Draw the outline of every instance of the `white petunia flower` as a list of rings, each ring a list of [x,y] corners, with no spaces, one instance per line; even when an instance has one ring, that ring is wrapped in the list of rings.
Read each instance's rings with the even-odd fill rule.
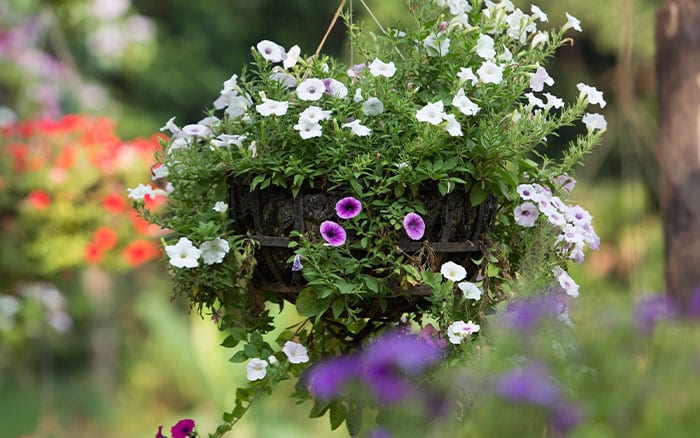
[[[445,114],[444,119],[447,123],[445,127],[446,131],[448,132],[450,136],[462,136],[463,134],[460,123],[457,121],[455,116],[451,114]]]
[[[225,213],[228,209],[228,204],[222,201],[217,201],[214,206],[213,209],[215,211],[219,213]]]
[[[549,75],[544,67],[538,67],[538,68],[531,78],[530,81],[530,87],[533,91],[540,92],[543,90],[544,85],[552,86],[554,83],[554,79]]]
[[[201,254],[199,249],[193,246],[192,242],[188,239],[182,236],[175,245],[168,245],[164,248],[170,260],[170,264],[179,268],[195,268],[199,265],[198,260]]]
[[[152,186],[144,184],[140,184],[134,188],[127,188],[128,193],[128,197],[135,200],[143,200],[146,195],[153,197],[156,195],[156,191]]]
[[[273,355],[270,355],[267,360],[270,365],[274,365],[278,362],[277,358]]]
[[[566,14],[567,20],[565,24],[562,29],[564,31],[569,30],[567,29],[572,28],[577,31],[582,32],[582,29],[580,24],[580,20],[572,16],[567,12]]]
[[[316,78],[310,78],[305,80],[299,84],[296,90],[297,95],[301,100],[308,101],[317,101],[322,97],[326,90],[323,80]]]
[[[307,350],[303,345],[292,341],[287,341],[283,346],[282,350],[288,358],[290,363],[296,364],[301,363],[305,363],[309,361]]]
[[[465,82],[470,81],[472,85],[473,85],[478,82],[478,78],[477,77],[473,72],[471,68],[466,68],[462,67],[457,75],[461,82]]]
[[[461,344],[464,340],[468,339],[471,334],[475,333],[480,331],[480,326],[472,322],[471,320],[466,323],[460,320],[461,321],[456,321],[449,326],[448,325],[447,333],[448,339],[451,343],[456,345]]]
[[[285,59],[286,55],[285,49],[281,46],[271,41],[267,40],[262,40],[257,44],[256,48],[263,58],[273,63],[277,63],[282,61]]]
[[[207,126],[199,124],[187,124],[182,129],[182,133],[185,135],[195,137],[205,138],[209,136],[211,132],[210,128]]]
[[[242,149],[243,145],[243,141],[248,137],[244,134],[242,135],[224,134],[220,134],[219,136],[211,140],[211,144],[217,147],[226,147],[234,145]]]
[[[231,118],[238,118],[244,115],[251,104],[250,99],[240,95],[238,95],[231,98],[227,107],[225,111],[227,115]]]
[[[296,125],[292,128],[300,132],[300,136],[304,139],[307,139],[315,137],[320,137],[322,134],[322,129],[321,125],[307,118],[301,117]]]
[[[499,56],[498,54],[497,60],[505,63],[509,63],[513,60],[513,56],[511,51],[505,46],[503,46],[503,51]]]
[[[169,170],[167,166],[165,165],[161,165],[152,169],[152,180],[156,180],[165,178],[169,175]]]
[[[360,136],[369,136],[371,133],[371,129],[363,125],[361,125],[359,119],[351,122],[343,124],[342,127],[343,128],[349,127],[355,135]]]
[[[221,95],[226,94],[232,92],[237,93],[236,88],[237,90],[237,82],[238,76],[237,74],[233,74],[228,80],[224,81],[223,85],[223,89],[220,92]]]
[[[533,93],[529,92],[530,93],[525,93],[525,95],[528,99],[528,106],[532,108],[545,108],[545,104],[540,98],[536,97]]]
[[[464,90],[461,88],[453,98],[451,102],[453,106],[459,109],[463,114],[468,115],[475,115],[480,111],[480,107],[469,99],[465,94]]]
[[[362,96],[362,92],[361,88],[357,88],[355,91],[353,98],[353,101],[356,102],[360,102],[363,100],[364,100]]]
[[[521,226],[526,227],[533,227],[539,215],[539,212],[537,206],[531,202],[528,201],[515,207],[514,212],[514,218],[516,223]]]
[[[463,281],[457,284],[458,288],[463,292],[465,299],[475,300],[477,301],[481,299],[482,293],[481,288],[475,284],[471,282],[467,281]]]
[[[331,110],[322,110],[320,107],[311,105],[299,114],[299,120],[306,119],[312,122],[316,123],[329,118],[331,114]]]
[[[586,113],[582,118],[582,122],[585,124],[588,131],[603,130],[607,129],[607,123],[603,115],[596,113]]]
[[[202,259],[205,264],[210,265],[222,262],[230,249],[229,242],[221,238],[217,238],[210,241],[206,241],[201,244],[199,249],[200,249]]]
[[[280,68],[276,66],[270,76],[270,79],[274,80],[282,84],[286,87],[290,89],[296,87],[297,83],[296,79],[291,75],[287,73],[282,70],[274,70]]]
[[[263,99],[263,103],[256,105],[256,111],[261,115],[266,117],[272,115],[282,116],[287,112],[289,104],[287,101],[278,101],[271,99]]]
[[[545,98],[546,97],[547,101],[545,104],[544,108],[546,111],[553,107],[553,108],[560,109],[558,108],[563,108],[564,104],[564,100],[560,98],[549,93],[544,93]]]
[[[540,44],[545,44],[548,40],[548,34],[545,32],[537,32],[532,39],[531,43],[531,47],[534,48]]]
[[[168,120],[164,126],[160,128],[160,131],[164,131],[167,130],[171,132],[171,134],[175,135],[180,133],[181,129],[176,125],[175,125],[174,121],[176,117],[173,117]]]
[[[326,92],[334,97],[341,98],[345,98],[348,94],[348,90],[346,86],[341,82],[334,79],[331,78],[324,80],[326,87]]]
[[[496,54],[494,47],[494,41],[489,35],[481,34],[478,39],[476,47],[476,53],[482,58],[486,60],[490,60],[494,58]]]
[[[300,54],[300,48],[298,45],[294,45],[288,51],[285,60],[284,58],[283,66],[285,69],[289,69],[296,65],[298,61],[298,58]]]
[[[490,61],[487,61],[482,64],[482,66],[476,71],[482,83],[488,83],[499,84],[502,80],[503,68]]]
[[[448,54],[450,45],[450,40],[443,32],[439,35],[433,32],[423,41],[423,46],[425,47],[426,51],[429,56],[438,56],[443,57]]]
[[[427,104],[422,108],[416,112],[416,118],[418,121],[425,122],[429,123],[433,125],[439,125],[444,119],[446,115],[443,108],[443,101],[438,101],[436,102]]]
[[[382,76],[390,78],[395,74],[396,70],[395,64],[393,62],[385,63],[377,58],[375,58],[369,65],[368,67],[373,77]]]
[[[384,112],[384,106],[382,102],[378,98],[374,97],[369,97],[363,104],[363,113],[367,116],[376,116]]]
[[[440,271],[443,277],[454,282],[458,282],[464,280],[466,277],[466,269],[460,265],[455,263],[450,260],[442,265]]]
[[[252,358],[246,366],[246,372],[248,381],[255,381],[264,379],[266,375],[267,371],[268,362],[264,360],[257,358]]]
[[[557,267],[552,270],[553,274],[561,286],[567,294],[575,298],[579,296],[579,285],[570,277],[568,273],[561,268]]]
[[[579,96],[584,98],[591,104],[596,104],[603,108],[606,106],[606,101],[604,100],[603,93],[595,88],[596,87],[589,86],[583,83],[578,83],[576,88],[580,91]]]
[[[535,5],[531,5],[531,12],[536,18],[542,22],[548,22],[548,17],[540,8]]]

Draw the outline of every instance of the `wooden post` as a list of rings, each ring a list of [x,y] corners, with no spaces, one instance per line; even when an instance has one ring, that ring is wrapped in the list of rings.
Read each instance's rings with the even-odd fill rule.
[[[666,283],[667,293],[687,306],[691,296],[700,286],[700,0],[667,0],[657,12],[656,33],[656,62],[658,105],[658,133],[657,156],[660,168],[660,200],[664,227]]]

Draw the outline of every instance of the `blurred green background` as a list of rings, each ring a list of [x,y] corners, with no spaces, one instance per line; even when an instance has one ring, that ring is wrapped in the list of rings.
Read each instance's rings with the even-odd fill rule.
[[[217,96],[223,82],[250,60],[250,48],[264,38],[288,47],[298,43],[306,54],[315,51],[339,2],[327,0],[169,0],[0,0],[0,122],[80,112],[112,116],[122,137],[149,136],[174,115],[179,125],[198,121]],[[46,331],[27,339],[21,356],[0,357],[0,424],[2,437],[153,436],[159,424],[168,428],[182,417],[194,418],[201,432],[213,431],[223,411],[232,405],[236,386],[245,383],[245,370],[226,361],[233,353],[218,346],[220,338],[208,316],[189,312],[185,303],[171,296],[165,268],[155,263],[126,274],[110,275],[91,269],[60,280],[75,327],[65,335]],[[557,81],[551,92],[569,101],[576,98],[576,82],[586,82],[604,91],[609,105],[602,111],[610,124],[603,145],[587,158],[587,165],[578,170],[574,198],[592,213],[602,243],[599,251],[589,254],[583,266],[572,266],[572,275],[581,285],[580,304],[594,306],[600,295],[634,296],[663,289],[662,237],[658,211],[655,156],[654,15],[662,0],[540,0],[535,3],[548,14],[551,27],[565,23],[565,11],[581,20],[584,33],[571,35],[576,40],[560,49],[548,70]],[[281,387],[279,394],[256,405],[232,436],[249,437],[345,436],[345,432],[330,433],[327,419],[306,420],[310,404],[297,406]],[[405,0],[366,0],[382,24],[411,23]],[[349,59],[349,50],[340,21],[323,48],[325,53]],[[373,23],[359,0],[353,1],[355,19]],[[513,2],[528,13],[528,1]],[[561,138],[576,134],[565,130]],[[297,315],[284,314],[291,322]]]

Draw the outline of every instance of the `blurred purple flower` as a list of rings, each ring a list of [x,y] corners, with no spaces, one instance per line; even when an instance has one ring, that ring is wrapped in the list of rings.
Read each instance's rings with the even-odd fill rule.
[[[510,329],[516,332],[526,332],[532,329],[541,321],[547,318],[562,320],[568,323],[568,311],[567,304],[570,299],[567,295],[560,293],[548,293],[536,297],[514,300],[509,303],[505,311],[501,316],[500,320]]]
[[[501,376],[498,380],[496,385],[498,394],[514,402],[532,404],[547,407],[553,407],[558,402],[560,394],[559,388],[555,385],[543,366],[539,364],[529,364],[522,368],[518,368]]]
[[[193,431],[195,426],[195,422],[190,419],[182,419],[175,424],[171,429],[172,438],[188,438]]]
[[[413,386],[407,376],[418,374],[442,358],[441,349],[434,343],[430,343],[415,335],[407,335],[396,331],[384,335],[354,355],[335,358],[320,363],[311,368],[304,378],[306,385],[315,396],[325,399],[331,399],[337,397],[351,380],[358,380],[366,385],[380,403],[391,404],[404,399],[413,393]]]
[[[392,434],[387,430],[381,427],[375,427],[367,433],[366,438],[392,438]]]
[[[419,240],[424,237],[425,229],[425,223],[421,216],[415,213],[408,213],[405,217],[403,221],[403,226],[406,232],[410,239],[415,240]]]
[[[345,231],[342,226],[332,221],[323,221],[320,226],[320,231],[323,238],[332,246],[340,246],[344,244],[347,236]]]
[[[677,309],[675,303],[670,297],[663,295],[650,295],[640,300],[637,304],[634,311],[635,322],[639,332],[644,335],[650,335],[654,330],[658,323],[665,320],[673,319],[677,314]]]
[[[687,315],[694,318],[700,318],[700,287],[698,287],[693,293],[690,298],[688,302],[687,311]]]
[[[311,392],[317,397],[327,400],[335,398],[339,396],[348,382],[352,379],[356,377],[359,364],[357,359],[352,356],[343,356],[326,360],[315,365],[304,375],[303,379]]]
[[[568,403],[562,403],[555,407],[554,407],[551,413],[551,422],[554,429],[562,435],[566,435],[584,419],[584,414],[578,406]]]
[[[353,197],[345,197],[337,202],[335,207],[337,215],[342,219],[348,219],[352,218],[356,216],[361,212],[362,208],[361,202]]]

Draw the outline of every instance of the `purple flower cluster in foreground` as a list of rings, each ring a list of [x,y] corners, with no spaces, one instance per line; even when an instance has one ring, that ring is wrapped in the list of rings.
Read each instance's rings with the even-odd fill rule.
[[[568,325],[571,324],[568,313],[568,304],[570,300],[570,296],[559,293],[548,293],[536,297],[517,299],[510,302],[505,310],[500,316],[499,321],[503,323],[506,327],[517,333],[525,333],[536,327],[540,322],[548,320],[558,320]]]
[[[530,363],[523,367],[515,369],[500,376],[496,381],[495,390],[500,396],[513,402],[543,407],[548,410],[552,426],[559,432],[565,434],[578,424],[584,418],[580,408],[565,399],[559,387],[549,375],[545,366],[538,363]]]
[[[338,397],[348,386],[351,382],[361,382],[370,390],[380,404],[393,404],[405,399],[416,393],[409,377],[418,375],[428,367],[441,359],[443,353],[436,343],[431,343],[418,336],[393,332],[382,336],[355,354],[326,360],[312,367],[303,377],[306,385],[314,396],[328,400]]]

